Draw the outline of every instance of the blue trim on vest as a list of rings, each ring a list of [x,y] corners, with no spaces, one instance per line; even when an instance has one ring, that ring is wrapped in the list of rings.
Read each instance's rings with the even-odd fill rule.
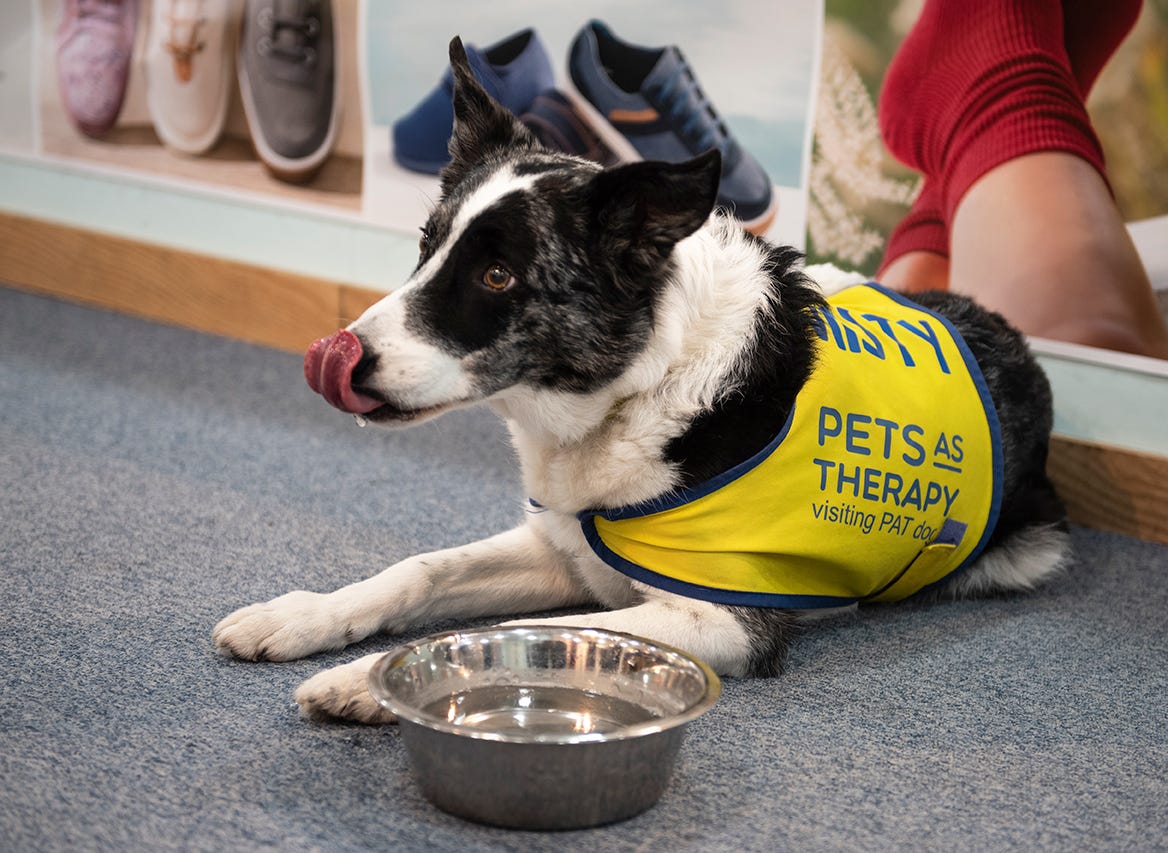
[[[602,540],[595,526],[595,517],[603,513],[580,513],[583,533],[594,552],[608,565],[633,579],[663,590],[691,598],[727,605],[773,608],[801,609],[831,608],[848,606],[861,600],[853,597],[844,597],[752,592],[728,590],[693,584],[654,572],[628,560],[612,551]]]

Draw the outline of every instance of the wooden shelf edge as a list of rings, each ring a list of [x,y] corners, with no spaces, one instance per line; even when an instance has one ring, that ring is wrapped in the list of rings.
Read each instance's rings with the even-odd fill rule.
[[[1168,457],[1136,451],[1102,443],[1054,435],[1047,467],[1050,476],[1067,507],[1071,522],[1094,528],[1118,533],[1168,545]]]
[[[289,351],[302,351],[313,340],[347,324],[385,294],[376,290],[250,265],[36,219],[0,212],[0,282],[22,289]],[[1053,438],[1048,470],[1075,523],[1168,544],[1168,458],[1058,435]]]
[[[12,287],[285,350],[302,352],[312,340],[336,330],[385,294],[378,291],[158,245],[0,211],[0,282]]]

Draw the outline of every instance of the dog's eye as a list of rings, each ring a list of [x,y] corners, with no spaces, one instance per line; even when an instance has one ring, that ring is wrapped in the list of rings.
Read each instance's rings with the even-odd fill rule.
[[[428,233],[425,229],[422,229],[418,245],[420,254],[424,254],[430,249],[430,237]]]
[[[483,284],[491,290],[497,292],[502,291],[509,287],[514,281],[514,277],[509,270],[500,264],[496,263],[487,268],[483,275],[482,280]]]

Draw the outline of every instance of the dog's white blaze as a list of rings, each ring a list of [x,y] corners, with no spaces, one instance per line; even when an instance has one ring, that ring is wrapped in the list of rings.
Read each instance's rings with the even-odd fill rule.
[[[438,272],[446,261],[451,251],[471,223],[492,205],[508,194],[529,189],[539,175],[516,176],[510,168],[503,168],[495,173],[465,200],[455,215],[449,233],[433,254],[410,278],[403,287],[409,287],[426,282]]]
[[[530,189],[540,176],[539,173],[517,176],[509,166],[498,170],[464,202],[456,214],[451,229],[451,234],[446,243],[451,244],[457,241],[467,226],[484,211],[501,198],[512,193]]]

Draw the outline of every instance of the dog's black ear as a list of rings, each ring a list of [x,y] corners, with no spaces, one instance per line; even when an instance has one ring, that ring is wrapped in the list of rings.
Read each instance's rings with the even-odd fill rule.
[[[475,78],[460,37],[455,36],[449,44],[449,55],[453,78],[453,130],[448,147],[452,162],[443,170],[441,177],[443,193],[447,192],[464,178],[468,171],[492,153],[517,147],[535,149],[541,147],[533,134],[508,110],[493,99]]]
[[[593,188],[593,211],[602,249],[614,263],[631,265],[637,269],[652,269],[668,257],[675,244],[699,229],[709,216],[715,205],[721,172],[721,154],[716,148],[688,161],[676,164],[654,161],[637,162],[603,171],[595,178]]]

